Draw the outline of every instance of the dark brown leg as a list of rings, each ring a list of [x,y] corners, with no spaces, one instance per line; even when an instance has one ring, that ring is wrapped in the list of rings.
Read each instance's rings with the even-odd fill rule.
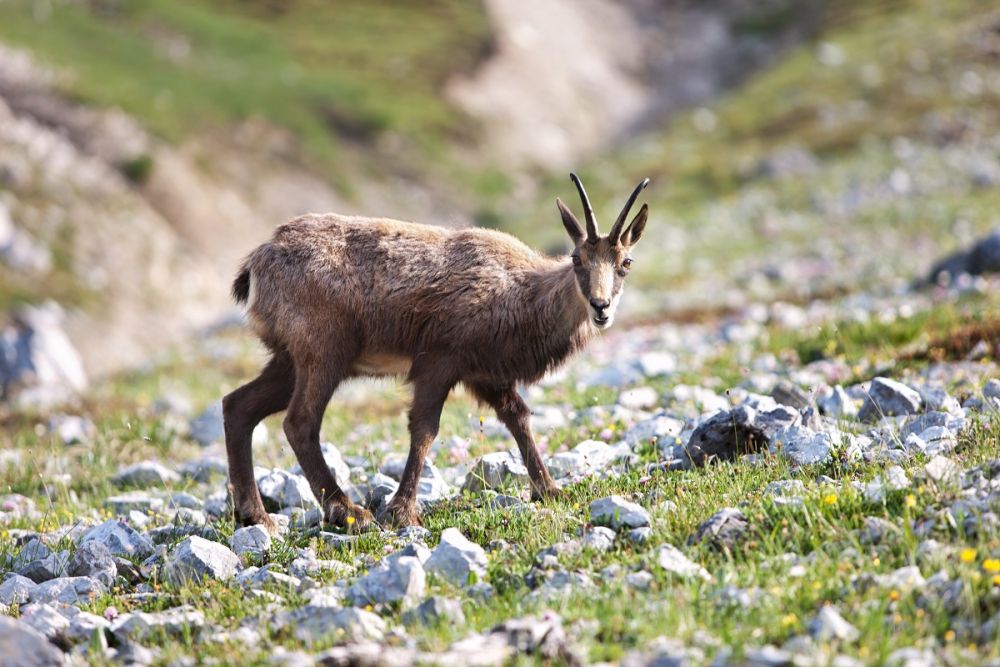
[[[225,396],[222,402],[230,481],[234,504],[234,518],[237,525],[263,524],[271,531],[274,527],[264,508],[253,474],[252,447],[252,431],[263,418],[286,409],[292,395],[295,381],[294,367],[287,351],[279,350],[256,379]]]
[[[426,455],[438,432],[441,412],[448,395],[455,382],[449,378],[443,377],[437,369],[429,368],[430,364],[425,364],[426,372],[416,376],[410,371],[414,387],[414,397],[409,416],[409,427],[411,438],[410,450],[398,490],[386,510],[386,521],[395,526],[422,525],[416,506],[416,497],[419,481]]]
[[[346,364],[335,359],[296,359],[296,380],[295,387],[284,423],[284,430],[312,491],[323,507],[326,520],[335,525],[345,527],[353,531],[359,531],[370,525],[372,518],[370,512],[354,504],[340,488],[322,455],[319,439],[323,413],[335,389],[345,374]]]
[[[513,387],[493,387],[475,384],[469,387],[476,397],[493,408],[501,422],[507,427],[517,442],[522,459],[527,468],[532,489],[532,499],[550,498],[558,496],[559,490],[542,460],[534,441],[530,426],[530,410]]]

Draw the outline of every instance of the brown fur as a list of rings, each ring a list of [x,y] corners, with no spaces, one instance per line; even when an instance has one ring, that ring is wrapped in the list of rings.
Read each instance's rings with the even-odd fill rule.
[[[540,457],[530,431],[529,410],[515,391],[517,383],[532,384],[583,346],[599,326],[609,326],[627,269],[622,265],[645,224],[645,205],[618,243],[588,234],[560,202],[564,222],[576,245],[572,259],[544,257],[509,235],[482,229],[451,230],[392,220],[325,215],[305,215],[279,227],[271,240],[251,252],[232,287],[236,299],[247,303],[248,322],[275,355],[260,377],[224,398],[227,444],[237,523],[269,523],[253,479],[250,432],[263,417],[288,408],[284,429],[313,490],[323,504],[329,521],[361,528],[372,517],[347,499],[321,457],[318,432],[326,404],[341,380],[362,376],[401,375],[415,388],[410,416],[411,448],[401,484],[389,508],[389,519],[396,524],[419,523],[414,496],[426,453],[437,434],[441,410],[450,390],[461,381],[480,401],[491,405],[514,436],[530,474],[533,497],[553,496],[558,490]]]

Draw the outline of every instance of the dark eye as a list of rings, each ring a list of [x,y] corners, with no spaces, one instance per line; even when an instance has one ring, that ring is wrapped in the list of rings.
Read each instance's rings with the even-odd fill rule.
[[[633,261],[631,258],[627,258],[623,260],[622,264],[623,268],[628,269],[632,266]]]
[[[571,258],[574,266],[581,266],[582,263],[580,257],[576,255],[572,255]]]

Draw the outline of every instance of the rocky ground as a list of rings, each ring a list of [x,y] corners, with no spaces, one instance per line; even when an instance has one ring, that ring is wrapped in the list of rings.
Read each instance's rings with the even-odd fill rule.
[[[0,601],[9,617],[0,623],[0,644],[22,656],[20,664],[56,664],[64,660],[93,664],[494,664],[503,662],[752,665],[965,664],[1000,660],[1000,522],[996,516],[1000,473],[1000,383],[996,378],[995,281],[963,274],[949,286],[882,297],[860,294],[803,307],[764,303],[698,323],[661,323],[609,333],[560,373],[527,390],[538,438],[565,496],[546,503],[527,502],[526,472],[506,431],[459,392],[449,404],[419,491],[426,527],[348,535],[321,526],[318,506],[280,433],[280,421],[268,421],[255,433],[259,488],[282,528],[277,537],[253,527],[234,530],[228,504],[218,396],[250,375],[260,356],[240,331],[219,331],[182,355],[104,384],[61,414],[7,416],[2,478],[10,492],[0,500]],[[405,455],[405,402],[394,384],[355,384],[339,391],[324,423],[325,459],[356,500],[377,508],[392,497]]]

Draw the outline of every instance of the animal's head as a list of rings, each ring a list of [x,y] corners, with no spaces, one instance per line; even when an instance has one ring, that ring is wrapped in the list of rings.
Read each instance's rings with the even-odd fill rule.
[[[648,217],[648,205],[643,203],[639,211],[626,228],[627,217],[637,197],[649,182],[648,178],[639,183],[632,193],[608,234],[604,237],[599,233],[592,207],[582,183],[576,174],[569,174],[579,192],[584,207],[586,230],[563,202],[557,198],[557,204],[565,227],[574,244],[571,254],[579,294],[595,326],[603,330],[611,326],[626,278],[634,261],[631,254],[631,250],[643,233]]]

